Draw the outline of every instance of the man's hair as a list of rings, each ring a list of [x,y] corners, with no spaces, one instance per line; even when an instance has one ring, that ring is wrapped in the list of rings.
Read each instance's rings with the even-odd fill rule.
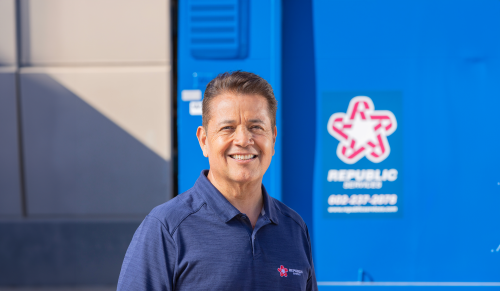
[[[215,78],[209,82],[204,93],[204,97],[202,102],[202,124],[206,131],[211,117],[211,106],[212,100],[218,96],[228,93],[231,93],[237,95],[258,95],[264,97],[267,102],[273,131],[276,124],[277,101],[274,95],[271,85],[264,79],[254,73],[242,71],[234,71],[220,74]]]

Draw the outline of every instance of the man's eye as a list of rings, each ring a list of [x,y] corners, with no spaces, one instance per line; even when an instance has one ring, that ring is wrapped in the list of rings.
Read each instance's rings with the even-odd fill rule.
[[[226,126],[220,129],[223,130],[229,130],[233,128],[230,126]]]
[[[255,129],[259,129],[259,130],[263,128],[260,126],[253,126],[250,128]]]

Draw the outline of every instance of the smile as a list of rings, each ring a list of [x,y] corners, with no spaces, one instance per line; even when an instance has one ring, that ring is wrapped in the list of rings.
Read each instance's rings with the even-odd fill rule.
[[[231,158],[238,160],[249,160],[253,159],[257,157],[256,155],[240,155],[236,154],[234,155],[230,155]]]

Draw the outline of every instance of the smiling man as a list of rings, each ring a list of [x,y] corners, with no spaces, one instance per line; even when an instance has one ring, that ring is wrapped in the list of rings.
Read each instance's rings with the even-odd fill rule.
[[[202,171],[193,188],[152,210],[139,227],[129,247],[122,267],[117,290],[317,290],[317,286],[312,259],[310,238],[306,225],[298,214],[277,200],[269,196],[262,184],[262,179],[272,160],[277,133],[276,122],[277,103],[269,83],[253,73],[238,71],[219,75],[206,86],[203,102],[203,124],[198,129],[196,134],[204,156],[208,158],[211,169]]]

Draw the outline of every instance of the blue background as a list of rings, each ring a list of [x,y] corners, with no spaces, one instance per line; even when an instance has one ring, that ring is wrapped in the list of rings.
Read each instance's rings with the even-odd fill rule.
[[[500,277],[500,253],[495,251],[500,243],[499,220],[500,191],[498,109],[500,105],[500,1],[325,1],[313,1],[313,17],[316,77],[316,95],[319,101],[324,92],[353,91],[403,91],[403,109],[404,131],[400,131],[403,141],[405,208],[402,219],[387,219],[327,220],[322,217],[323,195],[320,188],[319,165],[322,155],[320,131],[324,131],[321,116],[317,116],[315,190],[313,213],[314,233],[313,239],[318,281],[355,281],[360,267],[376,281],[416,281],[467,282],[498,281]],[[318,112],[322,104],[317,103]]]

